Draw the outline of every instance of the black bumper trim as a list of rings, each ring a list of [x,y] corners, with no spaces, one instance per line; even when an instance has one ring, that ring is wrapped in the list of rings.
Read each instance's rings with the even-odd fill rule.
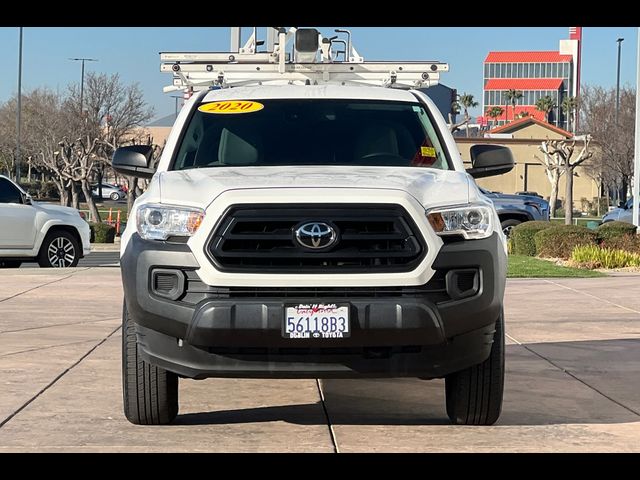
[[[185,377],[198,379],[212,377],[261,378],[348,378],[371,377],[407,377],[438,378],[484,361],[490,353],[496,323],[459,336],[443,344],[425,347],[414,353],[397,352],[384,358],[372,358],[365,355],[343,354],[245,354],[227,353],[223,355],[212,353],[207,349],[198,348],[185,342],[179,345],[175,338],[138,326],[138,335],[143,359]]]
[[[443,369],[436,368],[438,351],[443,355],[447,346],[471,332],[493,327],[501,311],[505,283],[506,255],[497,234],[482,240],[448,242],[442,246],[433,265],[434,269],[446,271],[453,269],[477,269],[479,273],[478,293],[466,298],[442,301],[442,295],[427,291],[416,294],[350,298],[343,296],[317,298],[317,302],[349,303],[351,307],[352,336],[344,339],[286,339],[281,336],[284,304],[309,299],[292,297],[209,298],[194,304],[164,299],[151,294],[150,271],[154,268],[196,270],[200,267],[187,245],[145,241],[134,233],[121,259],[122,276],[127,307],[140,330],[139,340],[144,343],[149,360],[170,365],[167,348],[181,340],[190,348],[233,347],[299,348],[322,347],[388,347],[417,344],[432,353],[418,362],[426,373],[417,374],[418,366],[407,366],[398,359],[406,355],[423,355],[414,353],[404,353],[391,356],[389,360],[393,365],[378,369],[377,373],[399,372],[403,375],[436,375]],[[187,376],[242,376],[246,370],[234,367],[227,371],[219,365],[227,365],[227,356],[207,353],[207,358],[216,365],[201,365],[193,370],[179,364],[182,357],[177,356],[170,369]],[[472,351],[457,351],[462,363],[451,359],[451,365],[466,367],[483,360],[486,349],[482,340],[468,344]],[[270,370],[269,364],[261,364],[267,375],[289,375],[288,370]],[[333,373],[310,369],[302,368],[307,376]],[[353,373],[367,371],[363,364],[346,370]],[[312,355],[303,357],[311,364],[315,361]],[[260,376],[255,362],[252,376]],[[336,367],[344,375],[345,369]],[[374,360],[362,358],[365,363]]]

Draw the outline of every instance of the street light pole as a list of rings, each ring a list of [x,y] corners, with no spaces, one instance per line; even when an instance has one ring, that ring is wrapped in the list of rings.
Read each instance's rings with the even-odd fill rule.
[[[173,95],[170,97],[175,99],[175,116],[177,119],[178,111],[178,100],[182,98],[185,98],[181,95]]]
[[[636,227],[640,227],[640,95],[636,95],[635,131],[634,171],[633,188],[633,194],[634,198],[633,203],[632,218],[632,222]],[[637,87],[636,91],[640,93],[640,28],[638,28],[637,73]],[[640,229],[636,231],[640,234]]]
[[[81,61],[81,77],[80,100],[80,113],[82,116],[83,108],[83,101],[84,81],[85,61],[94,61],[94,62],[98,61],[97,59],[87,58],[69,58],[69,60],[74,61]]]
[[[619,38],[615,41],[618,43],[617,67],[616,95],[616,104],[615,119],[616,125],[618,124],[619,108],[619,104],[620,82],[620,74],[621,52],[621,45],[625,38]]]
[[[17,106],[17,125],[16,164],[16,181],[19,185],[21,177],[21,95],[22,73],[22,61],[23,39],[23,27],[19,27],[19,49],[18,72],[18,83]]]

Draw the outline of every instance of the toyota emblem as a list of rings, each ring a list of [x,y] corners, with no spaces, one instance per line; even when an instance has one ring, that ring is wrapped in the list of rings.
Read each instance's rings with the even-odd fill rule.
[[[322,222],[308,222],[298,226],[295,230],[295,239],[300,246],[310,249],[315,250],[325,249],[335,244],[338,238],[336,230],[329,224]]]

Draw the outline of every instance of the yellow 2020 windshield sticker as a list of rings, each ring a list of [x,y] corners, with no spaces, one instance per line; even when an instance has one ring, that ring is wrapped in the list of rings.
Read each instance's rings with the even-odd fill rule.
[[[258,102],[250,101],[234,100],[232,101],[220,101],[208,103],[201,105],[198,110],[205,113],[222,114],[238,114],[255,112],[263,109],[264,105]]]

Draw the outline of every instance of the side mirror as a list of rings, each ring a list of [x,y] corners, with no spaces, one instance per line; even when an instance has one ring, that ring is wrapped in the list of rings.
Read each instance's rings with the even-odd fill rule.
[[[514,166],[514,161],[512,153],[510,149],[504,146],[480,144],[474,145],[470,148],[470,154],[472,167],[466,170],[473,178],[480,178],[504,174],[512,170]]]
[[[22,195],[22,203],[26,205],[32,205],[32,197],[29,193],[25,193],[23,194]]]
[[[113,156],[112,162],[112,166],[115,171],[123,175],[142,178],[151,178],[155,172],[155,168],[151,166],[153,147],[149,145],[133,145],[131,146],[121,147],[116,150]]]

